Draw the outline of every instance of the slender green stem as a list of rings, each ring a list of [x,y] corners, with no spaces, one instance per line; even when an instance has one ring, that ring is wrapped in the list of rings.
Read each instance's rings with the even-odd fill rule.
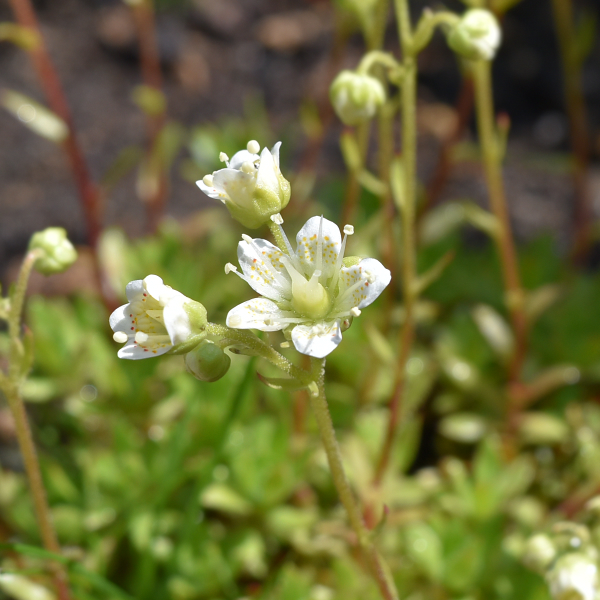
[[[30,275],[33,267],[37,259],[42,255],[43,251],[39,249],[35,249],[29,251],[26,255],[22,264],[11,301],[11,305],[8,322],[9,334],[11,341],[20,339],[20,326],[25,296]]]
[[[510,379],[514,382],[520,379],[522,364],[525,356],[527,339],[527,327],[524,309],[524,296],[521,284],[516,252],[511,229],[507,207],[501,168],[501,157],[495,125],[492,93],[491,62],[483,60],[474,63],[473,67],[475,90],[477,121],[491,208],[498,222],[499,230],[495,239],[500,257],[506,297],[505,299],[510,315],[515,337],[515,351],[509,369]]]
[[[289,254],[285,240],[283,236],[282,231],[279,225],[274,222],[269,220],[267,224],[276,244],[281,251],[286,254]]]
[[[311,403],[327,457],[333,481],[341,501],[347,513],[350,524],[356,535],[358,543],[370,567],[379,587],[383,597],[387,600],[398,600],[398,594],[386,563],[375,547],[365,526],[359,506],[351,489],[343,467],[340,450],[326,400],[324,387],[325,359],[319,359],[311,358],[311,377],[318,385],[318,394],[310,394]]]
[[[363,74],[367,74],[376,64],[394,70],[401,70],[402,68],[396,59],[390,53],[379,50],[372,50],[363,57],[357,68],[357,72]]]
[[[348,165],[349,169],[344,205],[342,216],[342,223],[353,223],[360,197],[361,188],[357,170]],[[361,168],[365,163],[367,155],[369,138],[371,129],[371,121],[359,124],[357,128],[358,148]]]
[[[415,306],[417,301],[416,272],[415,222],[416,192],[416,170],[417,136],[416,121],[417,63],[412,47],[412,36],[408,4],[407,0],[395,0],[399,36],[403,54],[404,77],[401,89],[402,149],[402,180],[398,193],[402,196],[397,202],[401,209],[402,241],[402,266],[401,271],[405,318],[399,334],[399,351],[394,389],[389,405],[389,418],[386,433],[375,472],[374,483],[380,485],[389,461],[400,418],[405,386],[405,372],[414,337],[415,323]]]
[[[61,550],[54,530],[38,459],[23,400],[20,394],[20,387],[22,375],[23,346],[20,335],[23,306],[28,282],[33,267],[41,252],[38,248],[28,252],[23,262],[11,300],[11,306],[8,321],[8,326],[10,341],[10,362],[7,376],[0,377],[0,385],[5,395],[14,420],[20,450],[33,499],[35,513],[44,547],[53,554],[61,554]],[[57,563],[51,565],[55,576],[58,595],[61,600],[69,600],[70,596],[65,569]]]
[[[249,331],[234,329],[222,325],[211,323],[207,323],[207,332],[210,334],[236,341],[242,344],[254,353],[268,361],[276,367],[298,380],[307,385],[313,383],[310,373],[298,367],[292,363],[282,355]]]

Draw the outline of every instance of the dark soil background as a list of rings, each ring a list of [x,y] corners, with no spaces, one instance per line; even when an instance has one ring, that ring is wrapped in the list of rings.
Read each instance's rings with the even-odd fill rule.
[[[300,102],[308,96],[325,106],[330,81],[339,68],[356,66],[363,50],[359,34],[352,37],[342,57],[332,60],[336,19],[330,2],[279,0],[196,0],[160,3],[157,20],[169,117],[187,126],[241,114],[247,97],[263,97],[275,131],[282,131],[297,121]],[[569,146],[559,59],[549,0],[524,0],[505,17],[503,45],[494,67],[497,110],[509,113],[512,125],[506,170],[507,191],[517,236],[523,240],[548,230],[558,234],[559,248],[567,248],[573,196],[572,186],[564,165]],[[105,0],[48,0],[35,3],[46,41],[68,98],[80,140],[95,180],[99,180],[124,147],[144,144],[145,129],[144,116],[131,100],[132,88],[141,82],[134,26],[124,3]],[[0,266],[24,250],[31,233],[50,225],[63,225],[76,242],[85,243],[83,218],[67,163],[60,149],[33,134],[7,112],[0,112]],[[435,133],[440,104],[454,104],[460,87],[459,67],[439,33],[420,59],[420,96],[425,117],[421,126],[420,172],[425,183],[434,168],[439,148]],[[589,130],[592,155],[589,183],[596,204],[600,205],[600,175],[596,163],[600,149],[600,44],[597,40],[586,62],[583,83],[589,114]],[[22,92],[43,103],[44,99],[26,52],[4,42],[0,46],[0,87]],[[133,236],[144,233],[144,215],[130,175],[105,202],[105,225],[118,224]],[[452,174],[445,189],[444,198],[471,198],[484,202],[486,193],[478,166],[463,162]],[[194,186],[180,177],[176,163],[166,213],[180,219],[206,205],[207,200]],[[341,126],[333,119],[315,162],[319,175],[343,169],[337,143]],[[300,163],[303,141],[284,149],[283,162],[293,169]],[[575,2],[576,8],[600,16],[599,2]],[[1,3],[0,21],[14,20],[8,5]],[[394,25],[390,21],[387,48],[395,52]],[[415,17],[431,2],[413,2]],[[449,2],[449,7],[459,9],[461,4]]]

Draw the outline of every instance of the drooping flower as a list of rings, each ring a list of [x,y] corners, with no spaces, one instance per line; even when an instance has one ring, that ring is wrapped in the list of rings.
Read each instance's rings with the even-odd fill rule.
[[[499,23],[491,11],[484,9],[472,9],[466,11],[458,23],[449,31],[447,39],[449,45],[454,51],[468,59],[476,60],[480,59],[487,60],[493,60],[500,45],[502,36]]]
[[[119,358],[130,359],[142,359],[160,355],[170,351],[178,353],[188,351],[202,340],[207,320],[206,310],[203,305],[190,299],[179,292],[164,284],[162,279],[155,275],[149,275],[144,279],[130,282],[125,289],[129,303],[118,308],[110,315],[109,323],[114,332],[113,338],[116,342],[125,344],[118,352]]]
[[[376,78],[369,75],[349,70],[343,70],[336,77],[330,86],[330,99],[336,113],[342,122],[347,125],[356,125],[366,122],[374,117],[378,109],[386,101],[386,92],[381,82]]]
[[[578,552],[573,552],[560,557],[546,576],[552,597],[556,600],[596,600],[599,592],[598,568],[596,560],[586,554]]]
[[[36,270],[45,275],[49,275],[62,272],[69,268],[77,259],[77,252],[67,237],[66,229],[59,227],[50,227],[42,231],[36,232],[32,237],[29,244],[29,250],[35,250],[42,251],[42,255],[37,259],[34,266]]]
[[[196,182],[199,188],[209,197],[220,200],[226,205],[232,217],[248,228],[255,229],[265,224],[271,216],[277,214],[288,204],[291,193],[290,183],[281,174],[279,163],[279,150],[281,142],[276,143],[271,151],[265,147],[259,155],[260,147],[257,141],[253,140],[247,143],[247,149],[239,151],[230,159],[222,152],[220,158],[226,164],[226,168],[218,170]]]
[[[291,329],[291,340],[298,352],[322,359],[336,348],[342,338],[342,324],[361,313],[361,309],[372,303],[390,282],[391,274],[380,262],[372,258],[344,257],[347,236],[353,233],[353,226],[345,225],[343,241],[338,226],[322,217],[312,217],[297,234],[297,247],[294,253],[284,231],[280,229],[286,248],[282,250],[265,240],[244,236],[238,247],[238,257],[242,273],[232,264],[226,265],[226,272],[235,272],[263,297],[247,301],[232,309],[227,316],[227,325],[233,328],[272,331]],[[279,225],[283,222],[278,214],[272,220]]]

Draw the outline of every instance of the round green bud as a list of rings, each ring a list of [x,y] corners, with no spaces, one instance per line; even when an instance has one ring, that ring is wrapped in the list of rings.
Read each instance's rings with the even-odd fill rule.
[[[386,101],[386,92],[381,82],[372,76],[348,70],[343,70],[337,75],[330,88],[330,99],[336,113],[342,122],[347,125],[357,125],[367,121],[374,117],[378,108]]]
[[[29,250],[33,250],[37,249],[44,252],[36,261],[34,265],[36,270],[45,275],[49,275],[62,272],[71,266],[77,260],[77,252],[71,243],[67,238],[66,229],[59,227],[50,227],[33,235],[29,244]]]
[[[209,340],[204,340],[193,350],[185,355],[185,363],[187,371],[199,380],[207,382],[213,382],[223,377],[229,369],[231,361],[230,357],[218,346]]]
[[[451,49],[465,58],[473,60],[490,60],[494,58],[501,41],[501,30],[498,22],[490,11],[483,9],[472,9],[465,13],[455,26],[451,28],[448,34],[447,41]]]

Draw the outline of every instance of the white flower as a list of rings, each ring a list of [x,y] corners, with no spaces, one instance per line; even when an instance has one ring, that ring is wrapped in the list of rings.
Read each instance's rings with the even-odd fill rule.
[[[206,311],[202,305],[188,298],[179,292],[164,284],[161,278],[155,275],[149,275],[144,279],[130,282],[125,289],[129,303],[118,308],[110,316],[109,323],[114,332],[113,338],[116,342],[125,344],[118,352],[119,358],[132,359],[140,359],[161,355],[176,347],[184,348],[191,342],[198,343],[203,335],[203,330],[206,324]]]
[[[297,250],[293,251],[281,228],[281,232],[286,244],[285,252],[265,240],[244,236],[238,247],[238,259],[244,274],[237,273],[237,268],[230,264],[226,265],[226,272],[234,271],[263,297],[244,302],[230,311],[227,317],[227,325],[233,328],[272,331],[292,328],[291,339],[298,352],[322,359],[336,348],[341,340],[342,322],[360,314],[360,310],[373,302],[390,282],[391,274],[379,261],[369,258],[343,260],[347,236],[353,234],[353,228],[347,224],[343,241],[338,226],[322,217],[312,217],[297,234]],[[281,216],[272,218],[276,224],[282,223]]]
[[[556,600],[596,600],[598,591],[598,570],[596,562],[590,557],[582,553],[570,553],[558,559],[547,575],[547,579],[552,597]]]
[[[448,37],[448,44],[454,51],[469,59],[476,59],[493,60],[501,42],[501,30],[497,20],[490,11],[483,9],[471,9],[465,13],[457,24],[450,31]]]
[[[289,182],[282,176],[279,165],[279,150],[281,142],[276,143],[271,152],[265,147],[259,155],[260,145],[254,140],[247,143],[247,149],[238,152],[230,159],[222,152],[220,159],[228,166],[196,182],[199,188],[209,197],[220,200],[225,204],[232,216],[246,227],[257,228],[266,223],[271,216],[280,212],[289,202],[291,191]]]

